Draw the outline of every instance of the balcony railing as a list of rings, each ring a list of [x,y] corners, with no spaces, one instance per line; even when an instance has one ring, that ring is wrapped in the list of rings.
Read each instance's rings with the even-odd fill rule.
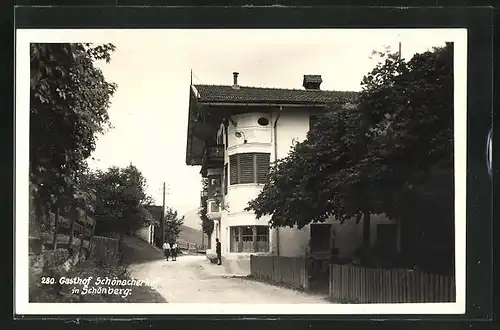
[[[206,146],[203,153],[203,167],[206,169],[218,168],[222,168],[224,163],[224,149],[223,145],[209,145],[211,146]]]

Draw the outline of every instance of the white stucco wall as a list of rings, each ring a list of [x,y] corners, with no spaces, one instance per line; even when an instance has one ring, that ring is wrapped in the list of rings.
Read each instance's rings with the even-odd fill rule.
[[[289,108],[283,108],[278,119],[278,107],[273,111],[248,113],[233,116],[227,128],[228,140],[228,145],[226,150],[224,163],[228,164],[230,155],[241,153],[249,153],[256,152],[269,153],[271,162],[275,161],[274,132],[274,125],[277,118],[276,131],[277,146],[276,150],[279,158],[287,155],[294,141],[301,141],[306,138],[309,127],[309,119],[310,111],[305,109]],[[229,253],[230,232],[229,227],[247,225],[268,225],[269,216],[257,220],[254,213],[243,211],[249,201],[258,196],[264,185],[260,184],[245,184],[231,185],[228,179],[228,190],[225,199],[226,210],[222,212],[221,219],[220,238],[222,246],[222,253],[230,260],[237,257],[232,254],[242,256],[242,253]],[[276,235],[277,230],[270,228],[269,242],[270,246],[270,253],[276,253],[278,241]],[[268,126],[260,126],[257,120],[262,117],[269,119]],[[290,240],[294,241],[293,237],[295,230],[289,230]],[[240,131],[244,135],[239,138],[234,134]],[[295,248],[302,251],[302,245]],[[221,125],[219,134],[224,129]],[[303,241],[308,243],[308,238]],[[281,233],[285,229],[279,229]],[[288,246],[294,246],[290,242]],[[230,170],[228,165],[228,176]],[[246,138],[247,142],[243,143]],[[307,230],[307,238],[309,233]]]
[[[228,127],[228,145],[225,155],[224,163],[228,164],[230,155],[249,152],[257,152],[270,153],[271,164],[275,159],[275,152],[274,139],[276,138],[276,143],[277,158],[282,158],[288,155],[294,142],[300,142],[306,138],[309,127],[309,115],[318,113],[318,110],[291,108],[283,108],[276,126],[276,137],[274,136],[274,124],[279,111],[236,115],[232,117],[236,127],[231,122]],[[247,273],[249,269],[249,254],[243,253],[230,253],[230,226],[255,225],[268,225],[269,216],[257,220],[253,213],[244,211],[248,201],[258,196],[264,184],[247,184],[231,185],[228,178],[228,190],[224,200],[227,207],[221,214],[220,234],[216,234],[216,228],[212,237],[212,248],[215,252],[215,237],[221,239],[223,259],[227,270],[234,273]],[[310,236],[310,225],[300,230],[289,228],[270,229],[270,253],[276,254],[279,246],[279,253],[283,256],[303,256],[307,248]],[[362,223],[356,224],[354,219],[341,224],[331,219],[327,222],[334,224],[334,230],[336,238],[336,246],[341,257],[349,257],[362,244],[363,234]],[[382,216],[372,216],[371,223],[371,240],[373,246],[377,239],[377,225],[381,223],[393,223],[388,219]],[[269,126],[261,126],[256,122],[261,116],[269,119]],[[235,137],[235,131],[241,132],[245,135],[240,138]],[[279,239],[276,237],[279,230]],[[247,143],[243,143],[246,137]],[[228,176],[230,170],[228,165]]]
[[[301,142],[307,137],[307,133],[309,130],[309,120],[310,112],[305,110],[293,109],[284,109],[279,118],[277,124],[277,134],[276,138],[277,142],[277,155],[279,159],[287,156],[291,149],[291,147],[294,141]],[[272,155],[272,159],[274,160],[274,155]]]
[[[141,228],[135,232],[135,236],[151,244],[152,243],[152,239],[153,237],[151,233],[152,228],[151,227],[153,226],[146,226]]]
[[[335,244],[341,258],[347,258],[352,256],[356,249],[362,245],[363,239],[363,219],[357,224],[355,219],[347,220],[342,224],[332,218],[324,223],[332,223],[335,237]],[[299,230],[292,228],[280,228],[280,255],[292,257],[304,255],[310,238],[310,224]],[[389,219],[382,215],[372,215],[370,222],[371,245],[374,246],[377,241],[377,224],[397,224],[397,221]],[[398,250],[401,243],[398,240]]]

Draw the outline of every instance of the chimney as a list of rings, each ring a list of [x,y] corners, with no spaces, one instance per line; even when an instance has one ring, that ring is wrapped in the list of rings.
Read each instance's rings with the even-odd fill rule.
[[[322,80],[321,75],[304,75],[303,82],[303,87],[308,90],[320,90],[320,86],[322,82]]]
[[[237,72],[233,72],[233,89],[239,89],[238,81],[238,77],[239,73]]]

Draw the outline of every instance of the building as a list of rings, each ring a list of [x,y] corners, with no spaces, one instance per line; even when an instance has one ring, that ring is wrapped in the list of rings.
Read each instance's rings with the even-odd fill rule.
[[[303,256],[310,241],[313,252],[329,251],[333,237],[346,247],[337,246],[340,254],[351,254],[362,242],[362,226],[353,222],[346,223],[341,226],[333,220],[326,224],[314,224],[300,230],[289,228],[271,229],[268,224],[269,217],[256,218],[253,213],[244,211],[248,201],[256,197],[267,180],[268,171],[273,162],[287,155],[293,143],[304,139],[317,116],[324,112],[328,104],[351,102],[356,96],[355,92],[322,91],[320,87],[323,78],[319,75],[304,75],[302,85],[304,89],[261,88],[240,86],[238,82],[238,73],[234,72],[232,86],[200,85],[191,85],[190,90],[186,161],[186,165],[201,165],[201,175],[209,179],[208,191],[202,192],[202,200],[207,204],[207,216],[215,222],[211,246],[215,247],[214,240],[219,237],[222,247],[223,263],[230,273],[249,273],[249,254],[272,254],[284,256]],[[383,218],[372,219],[372,234],[376,234],[378,225],[388,221]],[[395,230],[378,230],[387,236]],[[374,241],[378,235],[371,235]]]
[[[143,240],[149,244],[154,244],[154,225],[148,225],[139,229],[135,232],[135,236]]]
[[[161,232],[159,228],[159,224],[161,220],[161,216],[162,208],[161,206],[152,205],[147,207],[147,211],[151,214],[150,224],[146,225],[139,229],[135,232],[135,236],[153,245],[161,246],[162,243],[158,242],[162,240],[156,236],[161,235]]]

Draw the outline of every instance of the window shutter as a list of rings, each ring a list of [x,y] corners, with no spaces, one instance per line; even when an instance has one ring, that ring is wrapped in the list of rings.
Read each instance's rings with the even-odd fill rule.
[[[243,184],[244,183],[253,183],[255,182],[254,175],[254,163],[253,154],[245,153],[243,154],[239,154],[239,183]]]
[[[270,168],[270,154],[268,153],[260,153],[256,154],[256,178],[257,178],[256,182],[259,183],[267,183],[268,179],[268,176]]]
[[[238,166],[237,155],[230,155],[229,158],[229,163],[230,169],[229,167],[230,183],[231,185],[239,183],[238,182]]]

